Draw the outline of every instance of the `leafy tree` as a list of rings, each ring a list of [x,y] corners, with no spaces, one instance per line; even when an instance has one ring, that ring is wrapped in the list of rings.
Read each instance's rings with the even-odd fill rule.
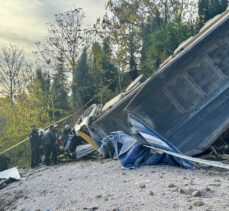
[[[113,1],[108,1],[107,6],[107,13],[100,22],[101,27],[103,36],[109,37],[111,43],[114,47],[115,51],[114,52],[116,57],[117,63],[116,65],[119,66],[119,72],[117,73],[122,73],[122,71],[128,71],[132,80],[136,78],[138,74],[139,70],[139,59],[138,55],[140,48],[141,44],[141,40],[139,35],[140,24],[142,20],[137,12],[139,7],[138,0],[129,1],[123,0],[117,0]],[[122,75],[119,75],[119,81],[121,81]]]
[[[49,109],[40,84],[37,80],[34,80],[27,89],[27,94],[22,98],[17,99],[14,106],[10,106],[11,102],[10,97],[2,98],[0,102],[0,116],[4,118],[5,126],[2,131],[0,138],[0,148],[3,150],[24,139],[28,134],[30,130],[30,127],[33,123],[39,126],[43,126],[50,121]]]
[[[28,95],[27,95],[25,100],[24,101],[26,104],[25,108],[29,111],[31,112],[31,116],[32,116],[29,122],[32,123],[33,121],[35,125],[35,122],[38,126],[42,126],[51,120],[51,116],[50,114],[52,109],[50,103],[50,99],[49,101],[50,96],[44,94],[48,92],[47,91],[42,89],[42,85],[40,81],[35,78],[33,82],[28,88]],[[23,102],[19,102],[19,104],[21,103]]]
[[[152,33],[151,33],[149,42],[150,42],[148,47],[145,64],[150,71],[151,73],[156,70],[159,66],[168,56],[173,54],[174,50],[179,46],[179,44],[191,36],[192,36],[192,30],[189,29],[193,26],[191,25],[182,24],[176,23],[172,23],[164,25],[163,25],[156,30]]]
[[[148,17],[146,23],[144,24],[142,24],[141,34],[142,40],[141,59],[141,72],[147,76],[148,74],[152,72],[152,68],[150,64],[149,66],[147,61],[146,63],[146,61],[148,53],[148,48],[150,45],[151,41],[151,36],[163,23],[163,21],[158,10],[156,10],[155,13]]]
[[[105,38],[103,41],[102,49],[103,53],[103,57],[101,62],[103,71],[103,85],[114,92],[116,92],[118,89],[117,78],[118,74],[118,70],[114,63],[115,63],[113,58],[112,57],[112,51],[109,38]]]
[[[101,45],[98,43],[96,42],[92,44],[91,55],[89,66],[90,64],[90,71],[91,81],[93,81],[94,82],[90,85],[93,87],[93,96],[96,96],[97,94],[97,103],[101,102],[103,101],[103,97],[101,93],[102,92],[103,84],[103,70],[102,66],[103,52]]]
[[[228,0],[199,0],[198,3],[198,11],[202,24],[215,16],[223,12],[227,9],[228,5]]]
[[[73,95],[73,107],[78,109],[87,102],[91,99],[92,95],[92,84],[93,82],[90,77],[89,72],[89,65],[87,59],[87,48],[84,48],[84,49],[79,60],[75,72],[74,70],[73,78],[73,82],[72,86],[73,86],[72,90],[76,90],[72,93]]]
[[[114,92],[117,90],[117,69],[113,63],[112,58],[112,51],[108,39],[104,39],[103,46],[96,42],[92,45],[91,52],[89,58],[87,55],[88,50],[85,48],[80,58],[75,72],[73,78],[73,86],[75,86],[76,91],[73,95],[74,103],[74,107],[78,108],[85,104],[92,99],[96,98],[90,102],[93,103],[103,103],[112,97]]]
[[[168,56],[173,54],[173,52],[178,46],[183,41],[196,33],[198,29],[194,17],[196,5],[194,1],[190,1],[184,0],[183,1],[177,0],[174,1],[170,0],[166,0],[153,3],[149,1],[144,1],[148,9],[147,11],[151,11],[151,14],[148,14],[146,21],[142,24],[141,31],[142,40],[141,59],[141,66],[142,72],[147,76],[157,69],[159,66]]]
[[[0,102],[0,116],[3,121],[4,125],[1,129],[0,144],[0,148],[3,149],[9,147],[27,137],[31,124],[37,124],[38,126],[42,126],[50,121],[49,109],[50,107],[48,103],[49,91],[49,87],[50,81],[48,75],[44,75],[41,70],[38,69],[35,75],[27,63],[22,50],[17,48],[16,46],[11,45],[8,47],[1,47],[1,61],[0,65],[1,71],[1,85],[0,89],[2,92]]]
[[[52,113],[53,119],[61,117],[63,114],[67,114],[66,113],[69,109],[70,108],[68,100],[68,88],[67,77],[65,74],[63,61],[63,57],[61,54],[59,58],[59,63],[55,72],[52,77],[53,82],[51,87],[50,90],[50,95],[52,106]]]
[[[162,25],[165,25],[173,23],[177,23],[181,24],[184,22],[191,22],[194,18],[196,6],[195,0],[109,0],[107,3],[107,12],[101,21],[102,35],[110,38],[114,51],[113,53],[116,59],[116,64],[122,74],[119,74],[119,81],[121,81],[124,72],[129,72],[132,81],[140,72],[148,74],[149,70],[145,64],[147,54],[150,43],[151,35],[156,29]]]
[[[39,67],[36,71],[35,75],[35,79],[34,80],[38,82],[36,83],[39,83],[40,88],[44,96],[44,97],[48,103],[50,93],[50,89],[51,83],[50,75],[48,71],[45,71],[40,68]]]
[[[17,97],[15,101],[14,106],[10,106],[11,102],[9,97],[5,97],[0,99],[0,116],[4,121],[4,126],[1,131],[0,142],[0,148],[3,150],[24,139],[28,134],[30,130],[30,125],[35,124],[39,127],[43,127],[49,123],[54,120],[52,115],[54,111],[57,118],[59,116],[56,114],[63,114],[62,109],[54,107],[52,103],[53,98],[52,93],[51,79],[48,73],[38,68],[35,73],[31,79],[29,84],[26,88],[26,94],[21,97]],[[62,91],[62,84],[60,89]],[[55,82],[52,83],[55,84]]]
[[[113,97],[115,92],[117,89],[117,69],[113,63],[112,65],[111,50],[109,44],[107,40],[104,40],[102,47],[98,42],[97,44],[97,42],[93,44],[91,51],[90,69],[90,73],[91,79],[94,82],[90,84],[93,88],[93,96],[97,96],[96,101],[97,102],[101,103],[105,103],[105,102]]]

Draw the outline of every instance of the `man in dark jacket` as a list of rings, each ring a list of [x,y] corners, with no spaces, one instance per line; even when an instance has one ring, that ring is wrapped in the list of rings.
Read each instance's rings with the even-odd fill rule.
[[[70,135],[71,136],[72,135],[70,126],[69,125],[65,125],[62,136],[64,143],[64,145],[65,147],[68,141]]]
[[[31,127],[32,131],[29,136],[30,141],[31,145],[31,168],[33,168],[37,166],[38,166],[39,162],[40,152],[41,141],[42,141],[38,133],[38,131],[36,125],[32,125]]]
[[[53,164],[56,164],[57,160],[57,156],[56,141],[56,131],[54,125],[51,125],[45,132],[43,138],[44,147],[45,159],[45,163],[46,165],[50,165],[50,156],[51,158],[51,162],[52,160]]]

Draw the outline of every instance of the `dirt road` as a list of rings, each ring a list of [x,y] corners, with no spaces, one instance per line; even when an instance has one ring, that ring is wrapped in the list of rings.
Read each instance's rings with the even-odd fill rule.
[[[177,210],[202,210],[206,211],[215,210],[229,210],[229,172],[225,172],[207,169],[193,170],[186,170],[175,167],[163,166],[145,166],[135,170],[122,170],[118,161],[106,161],[102,163],[98,161],[80,161],[74,163],[58,166],[33,170],[29,170],[22,179],[21,181],[13,183],[0,191],[0,206],[1,210],[37,211],[76,210],[112,210],[120,210],[124,211],[129,210],[149,211],[154,210]]]

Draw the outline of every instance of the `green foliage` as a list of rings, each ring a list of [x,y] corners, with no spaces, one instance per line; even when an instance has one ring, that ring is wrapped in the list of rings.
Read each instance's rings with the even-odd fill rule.
[[[118,72],[117,68],[114,64],[114,62],[112,58],[112,50],[110,44],[110,40],[108,39],[104,39],[102,49],[103,57],[101,61],[101,63],[103,71],[103,85],[109,89],[113,92],[116,92],[118,84],[117,83]]]
[[[97,96],[95,102],[104,103],[108,100],[109,100],[114,96],[115,92],[117,89],[117,69],[113,63],[112,64],[111,54],[111,50],[109,44],[107,40],[104,40],[103,45],[102,47],[99,43],[94,43],[92,47],[91,53],[92,55],[92,60],[90,66],[90,73],[91,79],[94,83],[90,85],[93,87],[93,96]]]
[[[50,91],[48,90],[50,93],[50,97],[52,109],[52,113],[53,119],[58,119],[69,111],[70,107],[68,99],[68,89],[67,78],[64,70],[64,66],[62,56],[62,54],[59,59],[59,60],[56,71],[53,75],[53,82],[51,86]]]
[[[173,54],[174,50],[178,47],[178,45],[192,35],[192,30],[190,30],[190,26],[185,24],[177,23],[168,23],[170,24],[163,25],[157,29],[152,33],[150,35],[146,58],[145,65],[147,68],[151,73],[156,70],[159,66],[168,56]]]
[[[54,108],[55,118],[57,119],[59,118],[69,110],[68,92],[68,91],[65,84],[63,84],[59,77],[60,76],[58,73],[54,75],[53,79],[53,83],[51,87],[50,93],[50,97],[52,102],[53,110]]]
[[[48,97],[50,88],[50,76],[48,72],[42,71],[42,69],[37,69],[36,72],[36,76],[35,76],[38,83],[39,81],[40,88],[42,92],[47,99],[48,101]]]
[[[142,40],[141,59],[141,72],[146,75],[147,75],[152,72],[152,66],[147,64],[150,62],[146,62],[147,57],[149,56],[148,53],[148,48],[150,44],[151,41],[150,41],[152,33],[153,33],[163,24],[163,20],[160,16],[160,14],[158,10],[156,10],[153,16],[153,13],[149,18],[148,16],[147,21],[146,23],[142,25],[141,34]]]
[[[115,47],[113,51],[115,52],[117,61],[120,68],[123,72],[128,71],[133,81],[137,77],[139,70],[139,58],[138,54],[139,54],[141,48],[141,44],[140,27],[143,21],[143,16],[139,15],[138,10],[139,6],[139,2],[136,0],[131,1],[121,0],[114,0],[107,3],[108,12],[113,14],[110,16],[104,16],[102,23],[103,27],[108,34],[109,39],[110,38],[111,42]]]
[[[198,3],[198,12],[202,23],[203,23],[207,21],[217,15],[223,12],[227,9],[228,5],[228,0],[199,0]]]
[[[50,112],[51,108],[49,102],[50,102],[48,92],[45,87],[45,85],[48,86],[49,79],[47,74],[45,79],[43,74],[38,70],[36,75],[27,88],[27,93],[17,98],[17,100],[12,106],[10,98],[0,98],[0,116],[5,120],[5,126],[2,131],[0,138],[0,147],[1,151],[17,143],[27,137],[30,130],[30,126],[35,123],[38,127],[42,127],[51,121]]]
[[[171,55],[173,54],[174,50],[178,47],[180,43],[197,33],[199,28],[198,21],[190,11],[196,5],[191,1],[173,1],[167,0],[169,1],[161,2],[157,5],[154,5],[148,2],[149,9],[151,12],[148,16],[145,23],[141,27],[142,46],[141,53],[141,72],[146,76],[150,75],[157,70],[160,64]],[[148,1],[144,1],[145,3]]]
[[[76,68],[74,72],[73,73],[73,79],[72,88],[73,94],[72,92],[73,98],[73,109],[76,110],[78,109],[82,106],[89,101],[93,94],[92,93],[92,88],[91,84],[93,83],[89,75],[89,67],[87,59],[87,50],[88,49],[84,48],[83,52],[80,57]]]
[[[0,117],[0,134],[1,134],[5,127],[5,118],[1,116]]]
[[[22,140],[26,137],[30,130],[30,126],[33,124],[40,126],[50,121],[49,115],[46,107],[44,102],[40,101],[40,95],[34,92],[27,97],[19,100],[13,105],[11,103],[8,99],[2,99],[0,105],[0,114],[5,120],[5,127],[1,134],[0,141],[1,146],[0,149],[3,150]],[[37,87],[39,86],[36,82],[34,86],[31,90],[35,91],[35,89],[39,92]]]
[[[79,59],[78,64],[75,71],[74,71],[72,88],[73,92],[73,97],[74,109],[79,109],[82,105],[86,104],[89,100],[94,99],[89,103],[104,103],[108,100],[112,98],[117,90],[117,69],[113,63],[112,58],[112,51],[110,47],[109,40],[105,39],[102,46],[98,42],[93,43],[90,53],[90,58],[87,54],[88,50],[85,48],[80,58]]]

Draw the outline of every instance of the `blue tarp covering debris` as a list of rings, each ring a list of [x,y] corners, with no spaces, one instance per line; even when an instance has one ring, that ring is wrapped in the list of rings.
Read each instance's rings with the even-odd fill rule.
[[[131,135],[126,134],[122,131],[117,131],[112,133],[108,136],[103,139],[102,142],[103,143],[100,150],[104,157],[108,157],[118,159],[121,163],[124,168],[136,168],[142,165],[152,165],[163,164],[177,166],[190,169],[195,167],[192,162],[191,162],[162,153],[155,152],[148,148],[143,145],[153,146],[162,149],[173,152],[182,154],[179,150],[174,147],[171,143],[162,137],[151,128],[149,127],[143,122],[133,115],[129,114],[128,118],[131,125],[130,126]]]

